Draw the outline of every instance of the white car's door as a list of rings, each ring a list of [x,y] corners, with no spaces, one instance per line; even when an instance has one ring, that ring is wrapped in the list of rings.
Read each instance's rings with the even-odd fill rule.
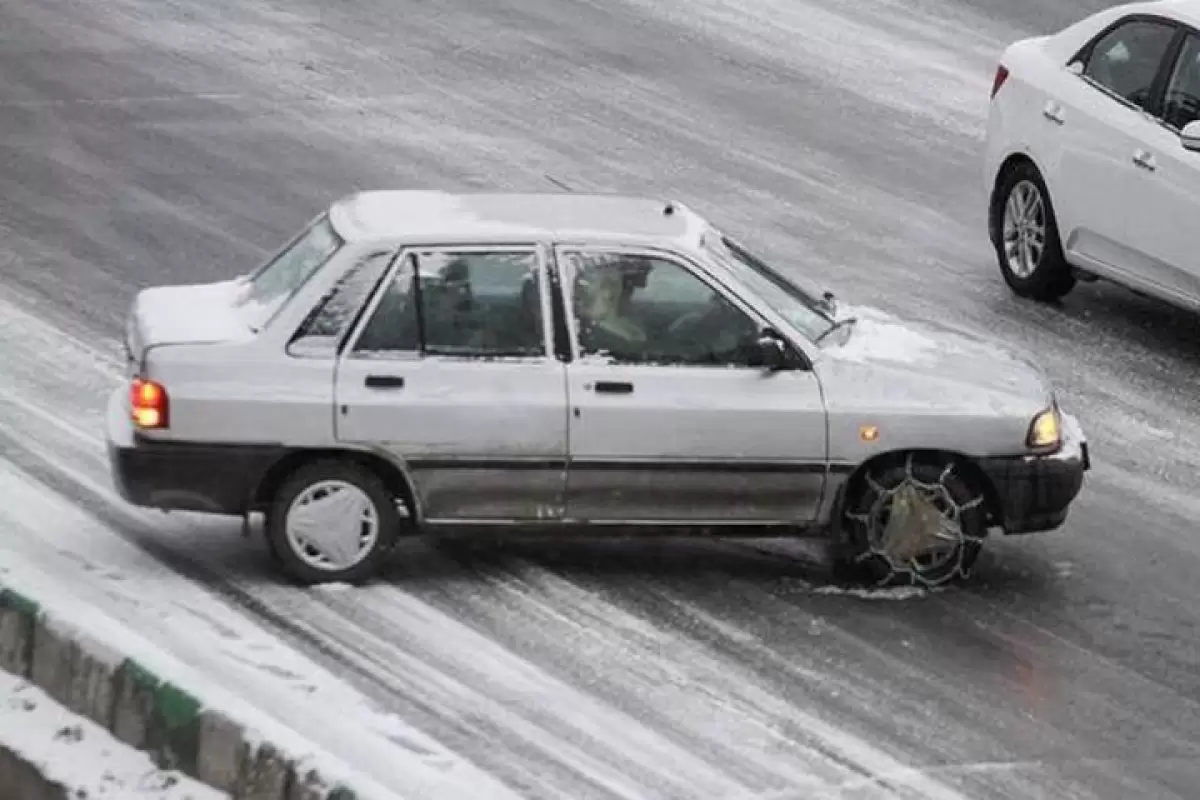
[[[827,443],[824,404],[816,376],[809,370],[770,371],[747,364],[746,347],[765,326],[751,311],[688,263],[666,255],[598,248],[561,248],[556,253],[567,291],[573,360],[567,367],[570,438],[567,514],[570,519],[593,522],[804,523],[815,518],[825,484]]]
[[[1140,273],[1130,240],[1128,188],[1138,175],[1133,156],[1139,150],[1147,121],[1143,108],[1150,102],[1153,82],[1178,26],[1163,20],[1136,17],[1120,23],[1099,36],[1080,53],[1081,73],[1076,81],[1068,82],[1056,104],[1052,101],[1045,111],[1046,121],[1062,130],[1061,162],[1052,171],[1051,193],[1066,251],[1101,272],[1127,272],[1144,281],[1155,277]]]
[[[1195,306],[1200,303],[1200,254],[1195,226],[1200,222],[1200,153],[1185,149],[1179,136],[1185,125],[1200,118],[1200,36],[1192,33],[1185,38],[1177,60],[1171,65],[1161,104],[1156,108],[1157,120],[1146,122],[1138,152],[1129,154],[1131,160],[1139,154],[1134,178],[1127,185],[1127,204],[1129,219],[1129,242],[1146,272],[1161,276],[1160,281],[1175,300]]]
[[[335,381],[335,428],[338,441],[384,449],[404,463],[414,483],[424,520],[482,521],[535,520],[563,515],[567,448],[565,366],[551,355],[544,251],[532,246],[420,248],[403,253],[365,313],[338,363]]]

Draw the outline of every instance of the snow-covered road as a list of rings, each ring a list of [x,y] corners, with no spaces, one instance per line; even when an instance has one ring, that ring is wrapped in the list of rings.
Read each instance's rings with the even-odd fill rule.
[[[1054,27],[1102,3],[1025,0],[608,2],[517,0],[492,8],[467,0],[339,5],[261,0],[112,0],[97,6],[58,0],[0,0],[0,456],[0,570],[115,618],[337,755],[395,787],[436,786],[422,795],[604,798],[1189,797],[1200,774],[1200,662],[1194,484],[1199,458],[1196,320],[1105,287],[1082,286],[1062,311],[1016,303],[998,278],[983,232],[977,156],[993,58],[1007,38]],[[135,288],[154,282],[219,279],[241,272],[327,201],[356,187],[433,185],[550,188],[545,173],[576,187],[672,193],[844,297],[989,332],[1037,353],[1092,436],[1098,465],[1066,529],[1048,536],[994,542],[969,589],[863,598],[831,590],[820,568],[789,557],[706,543],[404,546],[388,580],[361,590],[295,590],[275,580],[258,541],[241,539],[236,524],[131,511],[109,489],[99,422],[106,390],[116,379],[120,321]]]

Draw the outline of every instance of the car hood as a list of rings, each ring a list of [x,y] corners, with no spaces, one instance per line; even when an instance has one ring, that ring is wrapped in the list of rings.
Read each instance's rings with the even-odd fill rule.
[[[859,407],[937,410],[953,413],[1016,415],[1026,417],[1046,408],[1054,401],[1052,387],[1041,369],[1030,356],[1008,346],[930,322],[901,319],[874,307],[856,306],[839,310],[838,318],[856,317],[847,332],[834,332],[824,343],[818,369],[831,407]]]

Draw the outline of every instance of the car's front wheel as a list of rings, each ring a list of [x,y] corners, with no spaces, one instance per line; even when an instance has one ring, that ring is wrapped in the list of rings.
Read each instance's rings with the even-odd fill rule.
[[[1056,218],[1045,183],[1036,167],[1028,162],[1020,162],[1004,172],[999,181],[992,210],[995,249],[1002,273],[1007,284],[1019,296],[1046,302],[1060,299],[1074,288],[1077,280],[1062,250]]]
[[[913,585],[933,588],[968,576],[981,550],[987,527],[984,495],[962,474],[960,465],[954,460],[923,460],[909,453],[906,457],[863,472],[851,484],[841,519],[842,537],[839,568],[878,585]]]
[[[301,467],[283,481],[273,498],[266,515],[266,535],[274,560],[288,576],[305,585],[333,582],[358,583],[374,576],[396,543],[402,522],[393,497],[381,479],[367,468],[352,462],[333,459],[314,462]]]

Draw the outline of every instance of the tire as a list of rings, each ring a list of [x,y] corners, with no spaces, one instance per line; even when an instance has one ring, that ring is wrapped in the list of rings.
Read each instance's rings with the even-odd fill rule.
[[[1026,160],[1005,170],[998,180],[990,220],[994,248],[1003,277],[1012,291],[1018,296],[1044,302],[1057,301],[1070,292],[1076,284],[1076,277],[1063,252],[1056,218],[1047,188],[1037,168]],[[1037,204],[1024,224],[1016,223],[1016,231],[1010,223],[1010,215],[1024,202]],[[1040,237],[1043,246],[1039,250],[1031,246],[1027,263],[1021,245],[1021,229],[1033,232],[1026,236]],[[1011,249],[1008,238],[1018,237]]]
[[[968,578],[981,550],[987,527],[985,499],[981,490],[964,477],[957,462],[949,459],[926,461],[909,454],[903,461],[893,461],[860,474],[849,487],[840,522],[840,539],[835,570],[840,577],[881,586],[916,586],[931,588]],[[898,496],[895,492],[907,484],[936,497],[944,513],[955,508],[953,520],[944,516],[958,541],[946,547],[941,557],[922,565],[920,558],[906,559],[893,558],[881,544],[882,533]]]
[[[273,562],[287,577],[303,585],[339,582],[358,584],[376,575],[398,540],[403,520],[395,504],[395,499],[382,480],[371,470],[350,461],[327,459],[303,465],[283,481],[271,499],[266,518],[265,534]],[[303,523],[302,510],[307,501],[330,496],[342,492],[349,502],[358,501],[364,515],[357,546],[347,543],[347,536],[331,538],[325,551],[305,542],[301,531],[294,528]],[[335,516],[333,522],[345,522],[345,516]],[[330,531],[323,524],[318,530]]]

